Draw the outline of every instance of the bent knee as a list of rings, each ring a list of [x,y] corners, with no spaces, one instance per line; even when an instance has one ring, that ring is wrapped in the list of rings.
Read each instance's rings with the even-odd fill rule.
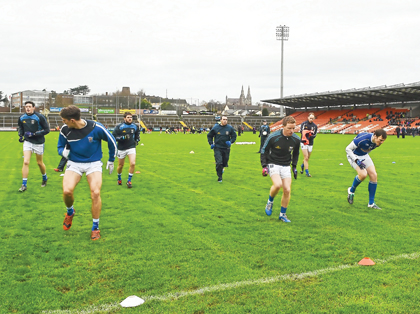
[[[92,199],[99,198],[100,196],[100,191],[98,188],[96,191],[96,189],[92,191],[91,192],[91,197]]]

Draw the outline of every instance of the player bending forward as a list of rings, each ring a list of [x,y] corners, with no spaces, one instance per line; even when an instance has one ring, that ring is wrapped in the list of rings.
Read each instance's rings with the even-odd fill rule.
[[[352,186],[348,188],[348,194],[347,199],[350,204],[353,204],[354,200],[354,195],[357,187],[368,175],[370,180],[368,185],[369,197],[368,208],[381,209],[374,202],[377,186],[377,173],[373,162],[369,154],[369,152],[378,147],[386,140],[387,136],[386,130],[378,129],[373,134],[369,133],[361,133],[355,137],[351,143],[346,148],[347,158],[351,166],[358,172],[354,180]]]

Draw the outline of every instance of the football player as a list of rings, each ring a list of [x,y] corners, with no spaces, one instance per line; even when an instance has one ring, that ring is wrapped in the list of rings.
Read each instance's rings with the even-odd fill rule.
[[[102,184],[102,150],[101,143],[105,140],[108,144],[109,156],[106,168],[112,174],[114,167],[114,163],[117,147],[116,141],[110,132],[100,123],[90,120],[81,119],[81,113],[79,108],[73,105],[69,105],[61,110],[60,115],[64,124],[61,129],[57,146],[59,155],[68,159],[67,166],[63,180],[63,199],[67,208],[67,212],[63,224],[63,230],[70,230],[75,211],[73,206],[74,200],[74,191],[82,176],[85,172],[91,193],[92,205],[91,210],[93,222],[91,233],[91,240],[96,240],[100,239],[99,221],[102,205],[100,193]]]
[[[301,124],[301,147],[304,159],[303,163],[301,165],[301,173],[302,175],[305,168],[306,177],[311,177],[311,174],[309,172],[309,159],[311,155],[313,148],[313,141],[317,134],[317,126],[314,122],[316,116],[312,112],[308,114],[308,120]]]
[[[125,161],[125,159],[127,156],[130,164],[129,169],[128,179],[126,184],[128,188],[132,188],[132,179],[134,172],[135,168],[136,156],[136,147],[140,140],[140,130],[138,126],[133,122],[133,118],[131,112],[124,112],[124,122],[119,124],[114,128],[113,135],[118,143],[117,145],[118,149],[117,158],[118,156],[118,165],[117,169],[118,181],[117,180],[118,185],[122,185],[122,180],[121,176]]]
[[[271,133],[267,139],[261,151],[260,160],[263,168],[262,175],[265,176],[270,175],[272,182],[270,192],[265,211],[268,216],[272,215],[272,210],[274,198],[282,188],[283,190],[283,194],[281,200],[281,208],[279,218],[282,221],[287,223],[291,222],[286,215],[286,211],[290,200],[291,190],[291,176],[290,165],[292,164],[294,178],[297,179],[297,170],[296,168],[299,157],[299,150],[300,138],[294,133],[296,125],[295,119],[291,116],[288,116],[283,119],[283,129]]]
[[[261,153],[261,150],[264,144],[270,133],[270,128],[267,124],[267,121],[265,120],[263,120],[263,125],[261,125],[259,130],[260,144],[260,148],[258,152],[256,153]]]
[[[347,158],[351,166],[358,172],[354,180],[352,186],[348,188],[348,194],[347,199],[350,204],[353,204],[354,200],[354,196],[357,186],[369,175],[369,182],[368,186],[369,196],[368,208],[381,209],[380,207],[376,205],[374,201],[377,187],[377,173],[373,162],[369,154],[372,150],[382,145],[387,137],[386,131],[382,129],[378,129],[373,133],[361,133],[355,137],[351,143],[346,148]]]
[[[31,101],[26,101],[24,104],[25,110],[25,114],[21,115],[18,120],[18,128],[19,142],[23,143],[23,150],[24,158],[22,170],[22,185],[18,192],[23,192],[27,190],[27,183],[29,171],[29,164],[32,153],[35,153],[38,166],[42,175],[42,180],[41,187],[45,187],[47,183],[48,177],[47,179],[46,168],[43,159],[45,137],[50,131],[49,125],[46,119],[42,114],[35,112],[35,104]]]
[[[222,176],[225,167],[228,167],[228,163],[230,155],[230,148],[232,144],[236,141],[237,135],[233,127],[227,123],[228,120],[226,116],[222,116],[220,124],[215,124],[211,130],[207,135],[207,139],[211,149],[214,149],[214,156],[216,163],[216,170],[218,178],[218,182],[222,183]]]

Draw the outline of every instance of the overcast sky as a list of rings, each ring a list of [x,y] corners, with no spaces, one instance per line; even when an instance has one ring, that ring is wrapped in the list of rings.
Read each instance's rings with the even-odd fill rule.
[[[281,42],[276,40],[276,26],[285,25],[290,26],[290,39],[284,43],[284,96],[403,83],[420,82],[420,0],[381,1],[371,0],[296,0],[292,1],[276,0],[153,0],[121,1],[0,0],[0,67],[1,73],[0,90],[7,94],[29,89],[63,90],[81,85],[89,85],[92,95],[119,90],[128,85],[133,93],[142,89],[148,94],[172,98],[182,98],[194,103],[212,99],[224,102],[226,97],[238,98],[243,85],[246,94],[249,85],[254,103],[264,99],[280,98]]]

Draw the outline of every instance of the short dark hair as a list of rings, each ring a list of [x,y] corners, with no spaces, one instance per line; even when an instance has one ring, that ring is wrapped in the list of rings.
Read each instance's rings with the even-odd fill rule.
[[[377,137],[383,136],[381,137],[384,139],[388,138],[387,137],[387,134],[385,130],[383,129],[378,129],[374,131],[374,135]]]
[[[34,106],[35,108],[35,103],[31,101],[27,101],[23,104],[26,106],[27,104],[31,104],[33,108]]]
[[[131,115],[133,114],[129,112],[125,112],[124,114],[124,118],[128,116],[129,115],[133,116]]]
[[[286,126],[288,124],[294,124],[296,123],[296,119],[295,121],[294,117],[290,116],[286,116],[283,120],[283,126]]]
[[[70,119],[79,120],[81,119],[81,113],[80,109],[76,106],[72,105],[69,105],[61,110],[60,112],[60,116],[65,119],[70,120]]]

